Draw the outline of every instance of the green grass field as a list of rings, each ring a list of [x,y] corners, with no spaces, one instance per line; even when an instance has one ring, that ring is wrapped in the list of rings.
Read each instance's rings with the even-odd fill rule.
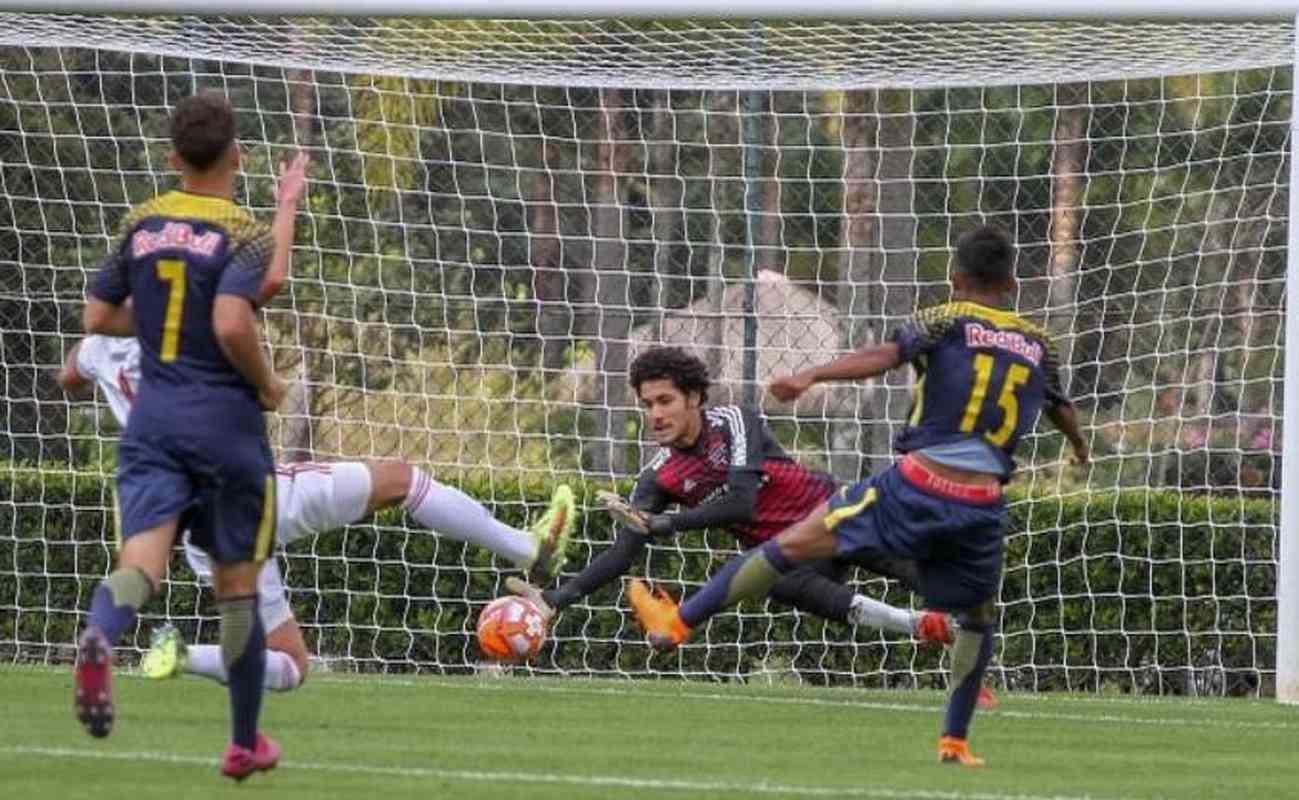
[[[322,798],[451,798],[841,797],[1012,800],[1091,798],[1279,798],[1299,795],[1299,759],[1294,756],[1299,710],[1264,701],[1101,698],[1053,695],[1003,697],[1000,711],[980,713],[974,733],[975,750],[990,760],[984,770],[962,770],[933,763],[942,697],[936,694],[664,682],[499,678],[316,676],[293,694],[268,696],[262,721],[286,749],[280,768],[237,786],[218,776],[216,766],[227,735],[227,701],[223,688],[193,676],[160,685],[120,674],[115,681],[119,720],[109,740],[91,740],[71,716],[70,671],[13,667],[0,670],[0,796],[7,798],[92,798],[96,800],[229,797]]]

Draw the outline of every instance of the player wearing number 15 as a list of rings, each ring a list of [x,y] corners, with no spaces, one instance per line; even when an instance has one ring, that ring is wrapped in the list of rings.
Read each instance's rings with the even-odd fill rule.
[[[276,244],[272,231],[231,200],[240,162],[233,112],[224,94],[205,92],[179,101],[170,119],[171,165],[180,173],[183,187],[130,210],[119,239],[93,282],[83,318],[88,333],[138,337],[142,356],[142,379],[119,450],[116,517],[120,549],[118,568],[95,589],[88,623],[78,642],[75,704],[79,718],[93,736],[107,736],[112,725],[111,648],[160,584],[178,529],[189,528],[191,542],[211,555],[221,618],[221,651],[228,678],[234,729],[221,771],[236,780],[276,765],[280,748],[257,730],[265,668],[265,636],[257,611],[257,576],[274,540],[276,505],[272,462],[263,410],[278,407],[286,386],[273,374],[259,340],[255,313]]]
[[[779,401],[793,400],[817,382],[868,378],[909,363],[918,373],[912,413],[895,446],[904,456],[890,468],[837,493],[804,520],[730,563],[678,609],[669,599],[642,599],[635,611],[656,647],[671,648],[685,639],[693,627],[725,607],[766,594],[779,579],[807,561],[835,556],[845,559],[881,557],[914,564],[918,587],[930,607],[959,613],[960,628],[953,641],[951,691],[938,750],[939,761],[975,766],[983,763],[968,750],[967,734],[993,644],[994,603],[1001,576],[1006,509],[1001,487],[1013,475],[1015,446],[1043,411],[1067,437],[1080,464],[1088,461],[1088,450],[1060,381],[1054,345],[1044,330],[1001,306],[1014,288],[1014,249],[1007,235],[996,227],[980,227],[960,237],[953,281],[957,301],[923,310],[893,332],[888,342],[773,382],[770,389]]]

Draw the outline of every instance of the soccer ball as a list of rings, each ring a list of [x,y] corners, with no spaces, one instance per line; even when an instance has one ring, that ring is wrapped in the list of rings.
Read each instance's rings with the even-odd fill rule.
[[[477,622],[477,636],[480,649],[489,659],[522,662],[537,656],[546,636],[546,620],[535,604],[525,598],[514,596],[505,596],[492,601],[482,611]]]

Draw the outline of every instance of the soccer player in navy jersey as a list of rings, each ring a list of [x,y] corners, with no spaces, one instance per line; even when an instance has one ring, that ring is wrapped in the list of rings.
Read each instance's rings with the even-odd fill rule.
[[[542,591],[516,578],[507,579],[507,588],[534,601],[548,618],[627,572],[650,540],[694,529],[723,528],[736,535],[745,547],[756,547],[799,520],[831,496],[836,484],[831,476],[810,469],[788,457],[757,412],[734,405],[705,406],[710,380],[705,363],[678,347],[654,347],[640,354],[629,367],[629,380],[643,407],[647,425],[660,449],[640,475],[628,505],[611,498],[611,509],[623,524],[612,546],[589,564],[585,570],[558,587]],[[770,593],[777,601],[832,620],[915,635],[923,641],[945,643],[952,637],[947,616],[893,607],[857,593],[844,582],[850,565],[830,557],[813,561],[783,577]],[[666,513],[670,505],[680,505],[680,511]]]
[[[257,612],[257,573],[273,542],[276,510],[271,455],[263,411],[279,406],[287,385],[273,373],[260,341],[256,314],[275,241],[270,229],[232,201],[240,159],[233,112],[225,95],[208,91],[180,100],[170,117],[171,166],[180,173],[182,188],[133,208],[125,218],[118,241],[95,277],[83,314],[87,333],[138,337],[142,351],[142,380],[120,445],[115,510],[120,548],[118,566],[94,591],[88,624],[79,637],[75,675],[77,716],[93,736],[107,736],[112,726],[111,648],[160,585],[179,528],[189,527],[192,541],[211,555],[221,618],[221,650],[229,681],[233,732],[220,769],[237,781],[278,763],[280,746],[257,730],[265,671],[265,636]]]
[[[1002,306],[1014,288],[1014,246],[1001,228],[982,225],[959,238],[953,281],[956,300],[923,310],[892,333],[888,342],[772,382],[770,389],[778,399],[790,402],[818,382],[865,379],[909,363],[918,372],[912,413],[895,446],[903,457],[887,470],[843,489],[799,523],[729,564],[679,607],[668,598],[643,592],[630,598],[653,646],[669,650],[687,639],[691,629],[721,610],[749,598],[760,598],[803,564],[833,557],[898,560],[914,564],[917,585],[931,607],[957,612],[960,628],[954,636],[951,686],[938,753],[939,761],[977,767],[984,762],[969,751],[967,739],[981,681],[991,656],[996,597],[1002,570],[1006,508],[1001,487],[1013,476],[1015,446],[1043,411],[1070,442],[1076,463],[1086,464],[1090,454],[1061,383],[1055,346],[1046,331]]]
[[[308,462],[275,465],[276,545],[284,545],[358,522],[378,510],[400,505],[417,523],[435,535],[489,549],[541,581],[553,578],[565,564],[567,546],[576,522],[575,500],[570,486],[558,484],[547,509],[528,529],[517,529],[498,521],[481,503],[453,487],[440,482],[419,466],[400,460]],[[95,385],[122,427],[126,428],[141,380],[141,347],[137,338],[89,336],[71,346],[56,380],[65,391],[77,395]],[[258,577],[258,611],[267,640],[265,688],[276,691],[292,691],[301,685],[310,666],[307,645],[292,611],[276,557],[265,560]],[[166,625],[154,629],[152,645],[140,662],[141,671],[149,678],[166,679],[188,672],[226,683],[227,675],[218,645],[186,645],[175,627]],[[184,547],[185,557],[202,584],[212,584],[211,559],[187,540]],[[275,216],[293,213],[296,197],[286,211],[282,205]]]

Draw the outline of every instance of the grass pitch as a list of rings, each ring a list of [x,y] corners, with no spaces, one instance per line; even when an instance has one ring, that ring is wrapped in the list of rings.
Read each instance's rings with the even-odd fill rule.
[[[314,676],[297,692],[266,696],[262,725],[285,746],[280,768],[236,786],[217,774],[217,759],[228,737],[225,689],[195,676],[161,684],[122,674],[114,676],[118,716],[111,738],[96,741],[83,734],[71,711],[70,669],[0,668],[0,796],[7,798],[79,798],[136,800],[223,797],[326,798],[494,798],[825,797],[948,800],[1133,800],[1153,798],[1280,798],[1299,793],[1299,759],[1294,756],[1299,710],[1264,701],[1103,698],[1057,695],[1003,695],[1001,710],[978,715],[971,742],[990,762],[983,770],[962,770],[933,763],[943,697],[937,694],[661,682],[502,678]]]

